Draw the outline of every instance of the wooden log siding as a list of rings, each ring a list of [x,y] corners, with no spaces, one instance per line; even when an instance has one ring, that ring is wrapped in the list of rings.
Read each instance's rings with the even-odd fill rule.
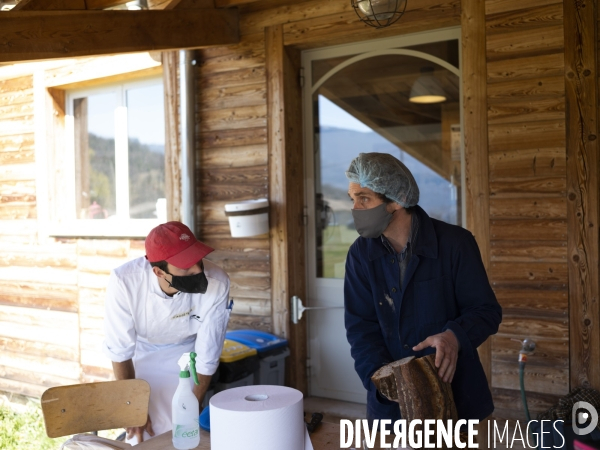
[[[504,319],[499,332],[492,340],[492,388],[496,404],[495,417],[507,419],[524,419],[524,413],[519,400],[517,363],[519,344],[510,339],[533,338],[537,344],[536,352],[528,361],[525,380],[530,408],[534,413],[548,408],[558,396],[569,392],[569,344],[568,301],[569,269],[567,265],[567,208],[564,61],[564,39],[562,2],[551,0],[524,3],[511,0],[486,0],[487,87],[490,196],[490,280],[504,311]]]
[[[600,389],[600,308],[599,304],[600,286],[599,261],[599,175],[600,161],[598,155],[598,109],[597,48],[598,6],[595,0],[576,1],[566,0],[564,4],[565,26],[565,65],[567,145],[567,203],[569,231],[568,242],[569,281],[571,329],[570,338],[571,369],[570,374],[571,387],[582,386]]]
[[[45,389],[55,385],[107,380],[112,377],[110,362],[101,352],[103,336],[104,297],[110,269],[145,253],[142,240],[59,239],[38,237],[37,208],[36,163],[35,158],[33,76],[25,75],[17,78],[5,76],[5,68],[0,68],[0,390],[38,397]],[[69,61],[62,66],[55,64],[45,71],[45,83],[50,86],[60,84],[60,80],[69,82],[86,80],[80,63]],[[142,70],[147,68],[149,59],[147,55],[130,55]],[[57,115],[65,114],[57,103],[52,106]],[[135,72],[135,63],[128,66]],[[114,74],[101,72],[108,76]]]
[[[244,40],[234,46],[204,49],[197,52],[196,97],[197,158],[199,162],[197,192],[199,215],[197,219],[202,239],[217,250],[209,258],[228,271],[231,281],[231,294],[235,304],[229,328],[256,328],[272,332],[271,309],[271,285],[268,235],[241,239],[231,238],[228,220],[224,212],[224,204],[249,199],[264,198],[268,196],[268,179],[266,129],[266,89],[264,40],[262,36]]]
[[[531,337],[538,341],[540,355],[548,354],[548,347],[562,363],[549,365],[543,358],[531,358],[526,383],[545,400],[533,402],[533,411],[542,410],[569,387],[569,369],[563,362],[569,357],[567,324],[569,273],[567,262],[567,178],[564,63],[565,42],[562,3],[555,0],[535,0],[524,5],[519,0],[486,0],[485,5],[485,27],[487,128],[489,186],[478,188],[477,198],[485,203],[489,195],[489,265],[491,281],[508,318],[492,345],[492,387],[504,402],[499,409],[501,416],[521,417],[516,374],[507,367],[509,355],[518,350],[509,338]],[[348,3],[341,1],[322,2],[310,0],[291,4],[277,2],[242,5],[240,20],[241,42],[234,46],[201,50],[198,83],[198,136],[201,171],[228,169],[242,173],[249,168],[266,165],[266,129],[259,123],[264,85],[264,50],[263,33],[265,28],[281,25],[284,45],[301,49],[366,40],[375,36],[374,32],[357,24]],[[399,26],[376,31],[377,38],[458,24],[460,9],[456,3],[429,0],[412,5]],[[201,209],[201,230],[217,246],[227,246],[241,256],[240,248],[257,248],[259,240],[251,239],[237,242],[229,237],[222,206],[227,200],[216,189],[203,184],[198,190],[210,198]],[[222,130],[221,124],[235,122],[234,110],[240,113],[239,123]],[[258,186],[249,184],[242,193],[254,194]],[[211,179],[216,188],[219,182],[210,175],[202,175],[203,183]],[[230,255],[227,264],[246,264]],[[482,237],[487,234],[486,224],[480,224]],[[463,25],[471,33],[473,24],[464,21]],[[421,14],[427,15],[429,21],[420,21]],[[475,137],[470,130],[467,141]],[[515,408],[509,413],[508,403]]]
[[[484,6],[480,1],[466,0],[463,5],[461,21],[462,29],[463,64],[464,77],[463,81],[464,91],[463,103],[464,131],[465,176],[466,184],[465,188],[467,228],[471,230],[478,242],[484,266],[489,274],[489,235],[490,231],[489,222],[490,214],[487,127],[485,116],[486,99],[485,60],[485,35]],[[490,385],[492,375],[491,352],[491,340],[487,339],[478,350],[484,371]]]
[[[460,1],[427,0],[410,5],[401,25],[382,30],[375,30],[360,23],[348,1],[309,1],[242,6],[240,17],[241,42],[234,45],[198,50],[196,111],[197,157],[199,168],[197,192],[199,196],[198,223],[202,238],[217,249],[212,258],[228,269],[232,283],[232,295],[236,301],[230,327],[249,326],[282,333],[287,328],[280,322],[288,317],[277,308],[277,325],[272,323],[273,280],[269,277],[273,268],[269,256],[273,252],[267,236],[248,239],[231,239],[223,208],[225,203],[268,195],[268,187],[277,181],[261,175],[268,169],[267,128],[267,86],[265,68],[265,29],[277,26],[285,47],[299,49],[361,40],[460,25]],[[292,225],[292,233],[285,239],[292,239],[297,246],[304,234],[302,226]],[[297,374],[302,374],[303,350],[293,358]],[[303,270],[298,270],[291,285],[305,283]],[[301,120],[292,117],[296,130]],[[280,305],[287,299],[279,299]]]
[[[33,135],[34,131],[33,114],[33,76],[0,80],[0,127],[0,195],[0,220],[8,220],[23,219],[34,220],[36,216],[35,199],[35,172],[33,163]]]

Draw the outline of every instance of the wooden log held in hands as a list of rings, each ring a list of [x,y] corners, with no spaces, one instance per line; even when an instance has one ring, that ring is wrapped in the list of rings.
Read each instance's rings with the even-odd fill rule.
[[[421,358],[407,357],[389,364],[379,369],[371,378],[380,393],[390,400],[398,402],[402,418],[409,422],[416,419],[424,420],[426,419],[443,420],[446,425],[446,420],[452,420],[453,426],[458,419],[456,408],[450,383],[443,382],[438,375],[438,370],[435,366],[435,354],[431,354]]]

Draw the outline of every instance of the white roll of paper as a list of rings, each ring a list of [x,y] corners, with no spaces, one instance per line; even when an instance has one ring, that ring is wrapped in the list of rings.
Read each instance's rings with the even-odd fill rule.
[[[299,391],[288,387],[265,385],[239,387],[226,390],[214,395],[210,400],[210,426],[211,450],[230,450],[234,449],[247,450],[313,450],[304,421],[303,402],[303,394]]]

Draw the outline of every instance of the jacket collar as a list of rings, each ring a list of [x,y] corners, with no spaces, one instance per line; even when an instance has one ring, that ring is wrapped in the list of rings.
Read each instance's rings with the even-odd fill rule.
[[[419,221],[419,226],[415,241],[411,243],[413,255],[418,255],[430,258],[437,258],[438,254],[437,236],[431,219],[421,207],[417,205],[414,209],[414,213],[418,215]],[[380,257],[388,254],[388,251],[380,238],[375,238],[371,239],[366,239],[367,243],[368,257],[371,262]]]

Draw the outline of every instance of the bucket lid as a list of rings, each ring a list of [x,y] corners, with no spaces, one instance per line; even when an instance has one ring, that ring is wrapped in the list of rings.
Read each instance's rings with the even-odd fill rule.
[[[202,411],[199,417],[199,424],[202,429],[206,431],[210,432],[210,407],[205,407]]]
[[[277,348],[287,347],[288,341],[275,335],[257,330],[235,330],[226,332],[226,338],[229,340],[235,341],[251,348],[255,348],[260,353]]]
[[[260,199],[242,201],[235,203],[225,204],[225,212],[242,211],[248,211],[252,210],[265,208],[269,206],[269,200],[264,198]]]
[[[225,339],[222,351],[220,358],[220,362],[225,363],[231,363],[257,354],[257,350],[254,348],[250,348],[245,345],[232,340]]]

